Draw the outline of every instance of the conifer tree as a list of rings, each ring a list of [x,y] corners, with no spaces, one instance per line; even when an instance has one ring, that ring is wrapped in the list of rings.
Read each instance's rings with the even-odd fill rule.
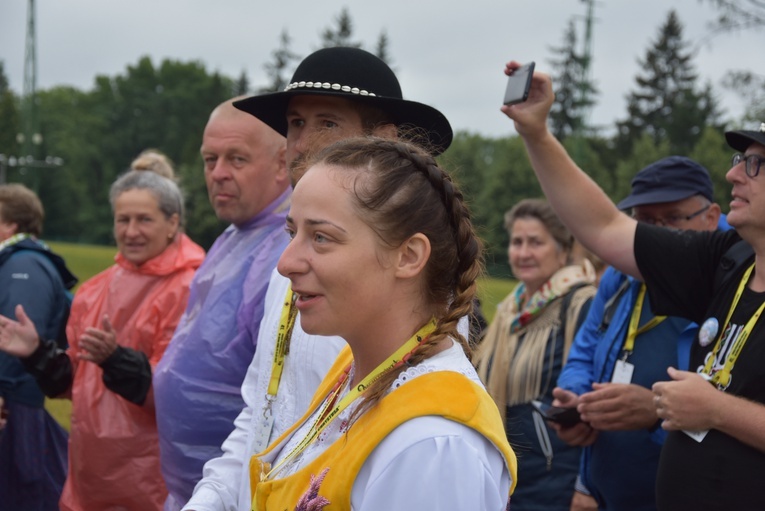
[[[577,51],[578,41],[575,25],[571,20],[564,34],[562,46],[550,48],[558,57],[549,60],[554,71],[553,82],[555,86],[555,102],[552,107],[550,115],[550,128],[554,135],[561,140],[575,133],[581,133],[585,128],[585,111],[595,103],[594,98],[597,93],[595,85],[583,74],[586,67],[585,57],[582,53]]]
[[[17,154],[19,148],[16,139],[20,129],[17,99],[10,87],[4,69],[4,63],[0,60],[0,153],[4,153],[6,157]]]
[[[714,5],[718,11],[718,16],[712,25],[713,30],[720,32],[732,32],[750,29],[765,29],[765,3],[761,0],[706,0],[706,2]]]
[[[647,134],[652,137],[656,145],[666,141],[673,154],[687,154],[695,145],[707,125],[722,127],[716,99],[709,84],[699,88],[697,74],[692,63],[693,53],[687,49],[688,44],[683,40],[682,25],[673,9],[659,30],[658,38],[648,49],[644,58],[638,61],[642,73],[636,76],[636,88],[628,95],[627,118],[617,123],[616,146],[622,154],[629,154],[636,140]]]
[[[361,48],[362,44],[352,39],[353,33],[353,24],[347,8],[343,8],[335,20],[336,24],[336,28],[329,27],[324,30],[321,37],[321,44],[323,48],[340,46]]]
[[[389,45],[389,39],[386,31],[384,29],[380,34],[374,53],[378,57],[385,62],[390,66],[391,64],[391,60],[388,47]]]
[[[292,63],[298,59],[298,56],[290,50],[291,39],[286,28],[281,31],[279,42],[279,46],[272,53],[272,61],[265,64],[264,67],[269,78],[269,84],[259,89],[259,93],[275,92],[284,90],[292,72]]]

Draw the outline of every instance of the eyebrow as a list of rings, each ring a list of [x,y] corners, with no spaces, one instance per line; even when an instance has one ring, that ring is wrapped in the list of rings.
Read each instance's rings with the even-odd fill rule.
[[[346,118],[345,116],[331,112],[320,112],[315,115],[316,117],[333,120],[345,120]],[[301,118],[305,118],[307,116],[302,114],[298,110],[294,109],[290,109],[286,111],[286,116],[296,116]]]
[[[338,225],[334,223],[327,220],[323,220],[317,219],[318,220],[311,219],[306,220],[306,224],[310,226],[316,226],[329,225],[334,227],[344,233],[348,233],[345,229]],[[286,221],[291,224],[295,224],[293,217],[286,215]]]

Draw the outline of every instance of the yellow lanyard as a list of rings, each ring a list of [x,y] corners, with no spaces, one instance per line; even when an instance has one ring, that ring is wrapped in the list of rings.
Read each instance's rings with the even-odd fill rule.
[[[725,389],[729,384],[733,367],[748,338],[751,331],[765,308],[765,303],[764,301],[748,321],[740,332],[726,359],[722,370],[718,371],[713,374],[713,367],[718,355],[724,344],[723,337],[729,325],[730,320],[735,309],[742,295],[746,285],[754,268],[754,263],[745,272],[740,282],[727,316],[722,332],[718,338],[711,356],[708,356],[704,367],[704,373],[710,376],[710,381],[717,385],[721,389]]]
[[[323,430],[376,380],[388,371],[401,365],[406,362],[411,354],[434,330],[436,326],[435,318],[431,320],[418,330],[411,338],[366,376],[358,385],[350,389],[346,395],[337,404],[336,402],[346,383],[350,370],[350,366],[347,367],[338,382],[329,393],[316,419],[306,435],[291,452],[286,455],[277,465],[266,474],[265,479],[269,478],[289,462],[301,454],[319,435]]]
[[[289,352],[290,341],[297,314],[297,308],[295,305],[296,296],[292,292],[290,283],[287,289],[280,320],[274,356],[272,363],[271,376],[269,381],[267,398],[270,403],[277,395],[286,356]]]
[[[646,287],[643,283],[639,290],[637,299],[633,309],[632,314],[628,328],[627,336],[622,350],[627,354],[631,353],[634,348],[634,343],[637,336],[647,331],[656,326],[666,319],[666,316],[655,316],[638,329],[639,320],[641,316],[646,292]]]

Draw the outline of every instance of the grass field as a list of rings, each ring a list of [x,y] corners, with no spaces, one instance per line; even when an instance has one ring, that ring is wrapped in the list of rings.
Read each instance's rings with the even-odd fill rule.
[[[79,279],[79,283],[83,282],[113,264],[116,247],[110,247],[50,242],[50,247],[65,259],[69,268]],[[484,314],[489,322],[493,318],[497,305],[512,289],[514,282],[509,280],[488,278],[481,278],[478,284],[478,291]],[[71,401],[62,399],[48,399],[45,406],[55,418],[68,430],[70,425]]]
[[[113,264],[116,251],[116,247],[111,247],[92,245],[52,242],[48,243],[52,250],[62,256],[65,260],[69,268],[78,278],[80,284]]]

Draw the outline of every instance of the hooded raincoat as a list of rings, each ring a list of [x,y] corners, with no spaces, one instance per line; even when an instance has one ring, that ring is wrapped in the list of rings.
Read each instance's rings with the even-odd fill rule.
[[[58,504],[66,476],[68,434],[44,408],[44,396],[32,375],[27,372],[19,358],[0,352],[0,396],[4,397],[9,419],[7,425],[0,434],[0,511],[32,510],[37,511],[58,510]],[[16,304],[22,305],[41,336],[46,339],[57,339],[64,329],[69,310],[69,290],[78,282],[67,268],[62,258],[54,253],[42,242],[32,237],[27,237],[18,241],[6,240],[0,244],[0,314],[14,319]]]
[[[102,316],[108,315],[116,333],[118,344],[146,354],[153,369],[161,358],[185,309],[192,277],[204,258],[204,250],[183,234],[158,256],[137,267],[117,254],[114,265],[84,283],[75,296],[67,326],[67,335],[70,345],[68,352],[72,365],[73,382],[71,387],[72,413],[70,440],[69,474],[60,503],[63,511],[160,510],[167,493],[160,473],[159,462],[159,446],[153,399],[148,398],[142,407],[105,388],[102,369],[98,365],[77,359],[79,339],[87,327],[101,328]]]

